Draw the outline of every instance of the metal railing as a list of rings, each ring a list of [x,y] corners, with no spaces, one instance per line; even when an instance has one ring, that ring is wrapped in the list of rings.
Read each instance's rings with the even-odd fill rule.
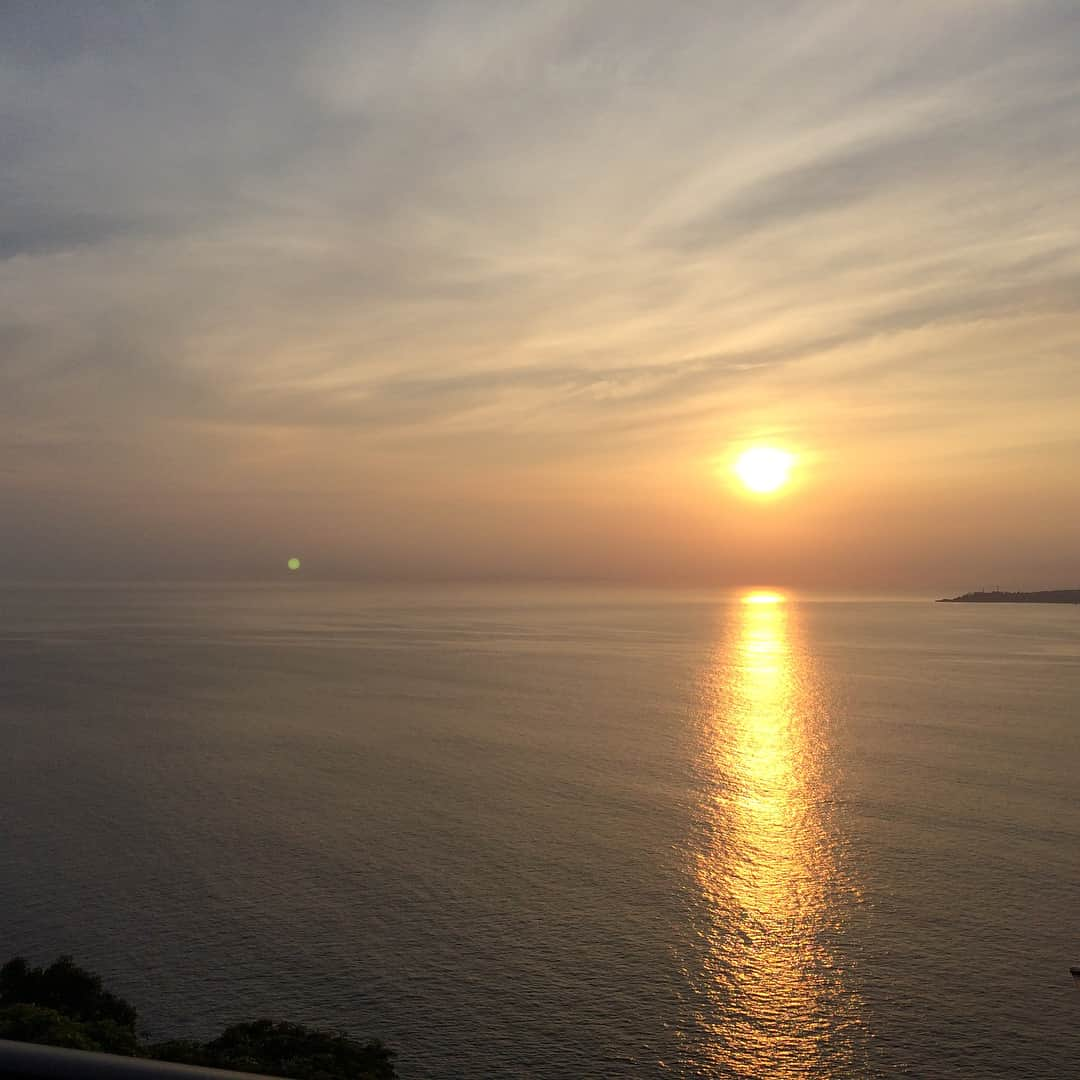
[[[73,1080],[260,1080],[260,1074],[244,1073],[137,1058],[47,1046],[0,1039],[0,1076],[17,1080],[57,1080],[69,1078]],[[271,1080],[263,1075],[262,1080]]]

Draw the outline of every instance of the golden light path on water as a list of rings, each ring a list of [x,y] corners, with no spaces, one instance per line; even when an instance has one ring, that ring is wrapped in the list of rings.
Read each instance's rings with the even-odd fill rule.
[[[827,749],[828,719],[807,653],[801,642],[793,605],[776,593],[752,593],[728,611],[734,619],[719,644],[709,686],[703,733],[705,791],[703,842],[697,853],[696,873],[705,908],[699,993],[709,1004],[700,1020],[712,1060],[699,1063],[721,1075],[788,1078],[845,1075],[860,1064],[861,1013],[830,943],[842,929],[843,903],[856,898],[841,880],[827,814],[831,799],[824,759]]]

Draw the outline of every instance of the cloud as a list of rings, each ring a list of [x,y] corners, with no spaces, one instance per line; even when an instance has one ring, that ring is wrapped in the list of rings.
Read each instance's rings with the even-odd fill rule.
[[[378,475],[526,473],[573,486],[568,469],[625,471],[706,458],[714,446],[768,432],[861,455],[963,456],[968,439],[992,452],[1068,436],[1080,263],[1080,15],[1071,3],[717,6],[599,2],[500,9],[485,5],[113,5],[91,17],[84,5],[9,4],[0,56],[0,135],[7,150],[0,180],[0,398],[8,464],[0,484],[53,489],[77,482],[108,492],[184,483],[227,486],[273,487],[287,445],[293,470],[320,470],[326,491]]]

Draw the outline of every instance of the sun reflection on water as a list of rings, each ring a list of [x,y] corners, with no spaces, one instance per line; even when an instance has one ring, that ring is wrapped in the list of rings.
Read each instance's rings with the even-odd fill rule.
[[[703,841],[697,853],[696,875],[703,902],[703,952],[698,986],[711,1061],[701,1063],[740,1077],[828,1077],[854,1066],[860,1012],[829,943],[841,926],[845,891],[836,862],[835,841],[824,812],[831,799],[822,760],[827,737],[825,715],[808,658],[800,642],[793,606],[780,594],[756,592],[730,610],[736,623],[721,642],[710,677],[705,715]]]

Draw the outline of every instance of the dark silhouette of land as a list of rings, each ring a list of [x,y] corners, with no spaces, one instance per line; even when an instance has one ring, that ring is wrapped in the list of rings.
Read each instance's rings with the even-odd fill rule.
[[[310,1028],[299,1024],[266,1020],[232,1025],[214,1040],[203,1043],[190,1040],[175,1040],[143,1045],[136,1035],[137,1009],[105,989],[99,976],[77,966],[71,957],[62,957],[47,968],[31,968],[23,958],[17,956],[0,968],[0,1038],[69,1048],[130,1056],[304,1080],[394,1080],[393,1053],[376,1040],[358,1042],[339,1032]]]
[[[1040,603],[1063,604],[1080,604],[1080,589],[1060,589],[1055,590],[1024,592],[1009,592],[1000,590],[971,592],[953,598],[943,598],[936,602],[963,603]]]

